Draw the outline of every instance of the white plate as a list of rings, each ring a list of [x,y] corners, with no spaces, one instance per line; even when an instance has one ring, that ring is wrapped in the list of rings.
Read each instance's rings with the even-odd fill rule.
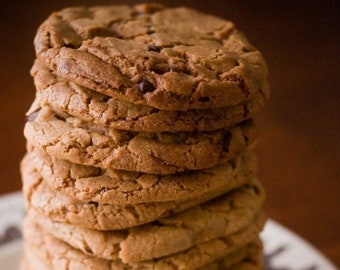
[[[21,233],[20,234],[22,220],[24,216],[24,204],[22,194],[19,192],[14,193],[0,197],[0,269],[7,270],[17,270],[19,265],[21,253],[22,246]]]
[[[337,270],[337,268],[330,262],[318,251],[308,243],[297,235],[283,226],[272,220],[268,220],[261,236],[264,243],[265,259],[268,270]],[[2,270],[14,270],[18,269],[22,248],[22,241],[20,237],[21,224],[24,213],[24,206],[22,194],[19,192],[0,197],[0,265]]]

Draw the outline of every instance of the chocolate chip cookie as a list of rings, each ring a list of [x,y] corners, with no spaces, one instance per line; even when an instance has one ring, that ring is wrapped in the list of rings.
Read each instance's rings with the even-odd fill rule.
[[[258,252],[262,249],[255,231],[252,226],[247,231],[227,237],[204,242],[186,250],[172,255],[146,261],[125,263],[119,259],[115,260],[106,260],[84,253],[53,236],[37,223],[32,220],[26,219],[24,226],[24,234],[25,242],[30,245],[25,248],[25,252],[27,259],[32,258],[49,267],[49,269],[66,269],[64,270],[81,269],[107,269],[197,269],[216,262],[221,263],[222,259],[231,266],[243,262],[250,257],[248,247],[255,246]],[[236,238],[239,242],[240,246],[232,245]],[[256,251],[252,248],[252,252]]]
[[[233,159],[255,141],[257,130],[255,123],[250,120],[228,129],[217,130],[209,132],[151,133],[133,132],[101,128],[89,122],[84,122],[74,117],[66,115],[58,115],[45,106],[36,112],[35,119],[26,123],[24,130],[25,137],[29,143],[36,147],[41,148],[54,157],[68,160],[75,163],[104,168],[108,168],[156,174],[170,174],[190,170],[206,169]]]
[[[105,95],[81,86],[73,82],[67,81],[54,75],[47,67],[42,64],[40,60],[36,60],[31,72],[35,82],[39,99],[43,106],[48,106],[54,111],[61,113],[65,112],[84,121],[91,122],[97,125],[123,130],[127,130],[141,132],[171,132],[194,131],[210,131],[230,127],[253,117],[259,113],[265,105],[266,97],[261,92],[255,93],[253,97],[246,101],[231,107],[226,107],[196,110],[193,109],[182,111],[171,110],[173,111],[160,110],[149,106],[135,104]],[[262,92],[269,92],[266,88]]]
[[[39,27],[34,42],[37,57],[50,69],[62,78],[113,97],[165,110],[203,109],[233,106],[251,98],[266,87],[267,68],[262,56],[236,28],[232,22],[183,7],[175,8],[167,8],[152,4],[143,4],[135,6],[78,7],[68,8],[54,13]]]
[[[139,269],[166,270],[262,269],[262,246],[258,236],[266,220],[263,211],[265,192],[257,177],[257,161],[253,150],[258,136],[256,118],[269,99],[268,73],[266,64],[261,54],[230,21],[184,7],[168,7],[158,4],[140,4],[135,6],[119,5],[113,6],[71,7],[52,13],[39,27],[34,42],[36,57],[31,73],[36,89],[36,97],[27,114],[24,134],[27,140],[27,152],[20,165],[27,213],[23,228],[24,250],[21,268],[48,270]]]
[[[41,149],[33,147],[27,157],[33,163],[35,168],[50,187],[55,190],[69,195],[76,199],[100,203],[124,205],[151,202],[160,202],[192,199],[221,190],[225,192],[238,188],[251,180],[256,175],[257,169],[257,160],[254,153],[247,151],[232,161],[216,166],[211,169],[187,172],[163,176],[163,175],[148,174],[99,168],[72,163],[68,161],[55,158],[49,155]]]
[[[103,230],[110,230],[121,229],[141,225],[169,215],[171,215],[189,208],[195,206],[219,196],[225,193],[223,189],[215,191],[193,199],[163,202],[153,202],[134,204],[123,205],[111,204],[105,204],[88,201],[80,201],[60,192],[54,191],[46,184],[38,173],[25,166],[22,173],[23,185],[23,189],[27,206],[32,207],[46,215],[53,220],[69,223],[82,227]]]

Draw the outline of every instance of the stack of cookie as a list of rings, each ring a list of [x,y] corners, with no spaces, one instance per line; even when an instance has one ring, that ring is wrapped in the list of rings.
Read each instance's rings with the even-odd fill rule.
[[[25,250],[21,269],[52,269],[57,270],[102,269],[262,269],[262,250],[259,235],[264,223],[263,205],[264,191],[256,176],[256,158],[253,149],[258,134],[254,118],[263,108],[268,97],[267,70],[262,56],[230,22],[186,8],[167,8],[157,4],[144,4],[133,6],[105,6],[68,8],[52,14],[39,28],[35,40],[37,58],[31,71],[36,87],[36,98],[28,113],[24,133],[27,140],[27,153],[21,164],[22,178],[27,211],[24,227]]]

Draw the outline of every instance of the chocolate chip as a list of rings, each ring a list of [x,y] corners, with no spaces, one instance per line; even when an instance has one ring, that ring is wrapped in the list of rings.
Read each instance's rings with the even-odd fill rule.
[[[149,92],[151,92],[155,90],[155,86],[150,82],[146,80],[144,80],[138,84],[138,87],[143,94]]]
[[[103,102],[107,102],[111,99],[110,98],[109,96],[105,96],[101,98],[101,101]]]
[[[95,206],[93,207],[98,207],[99,205],[99,203],[98,202],[90,201],[89,204]]]
[[[204,102],[209,102],[210,100],[210,98],[208,97],[201,97],[200,96],[199,101]]]
[[[37,117],[40,110],[41,109],[39,109],[35,111],[26,116],[26,122],[33,122]]]
[[[85,251],[89,254],[94,254],[94,253],[90,247],[86,246],[85,247]]]
[[[231,139],[231,133],[229,132],[227,132],[224,137],[223,144],[223,148],[224,152],[228,152],[229,150],[230,143]]]
[[[119,39],[123,39],[123,36],[114,29],[114,25],[113,24],[109,27],[111,28],[106,28],[96,27],[89,30],[88,34],[89,38],[102,37],[114,37]]]
[[[155,226],[162,226],[163,224],[158,220],[156,220],[151,223],[151,224]]]
[[[154,72],[157,74],[161,75],[167,72],[167,71],[160,69],[154,68],[150,70]]]
[[[55,114],[55,118],[58,120],[65,121],[65,117],[64,119],[62,116]]]
[[[149,45],[148,48],[149,51],[160,52],[162,49],[162,47],[155,45]]]
[[[74,44],[70,43],[66,43],[65,42],[64,47],[73,49],[77,49],[77,46]]]
[[[231,82],[237,84],[237,85],[241,91],[245,96],[249,96],[250,92],[250,91],[247,86],[245,80],[240,78],[235,74],[229,74],[223,79],[229,82]]]

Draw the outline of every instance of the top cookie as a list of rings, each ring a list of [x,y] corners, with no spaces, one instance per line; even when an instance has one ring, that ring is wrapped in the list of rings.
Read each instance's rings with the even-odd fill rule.
[[[261,55],[234,26],[231,22],[186,8],[167,8],[154,4],[142,4],[134,6],[116,6],[78,7],[68,8],[52,14],[39,28],[34,42],[37,57],[60,77],[105,94],[124,100],[165,110],[204,109],[233,106],[249,99],[266,86],[267,68]]]

